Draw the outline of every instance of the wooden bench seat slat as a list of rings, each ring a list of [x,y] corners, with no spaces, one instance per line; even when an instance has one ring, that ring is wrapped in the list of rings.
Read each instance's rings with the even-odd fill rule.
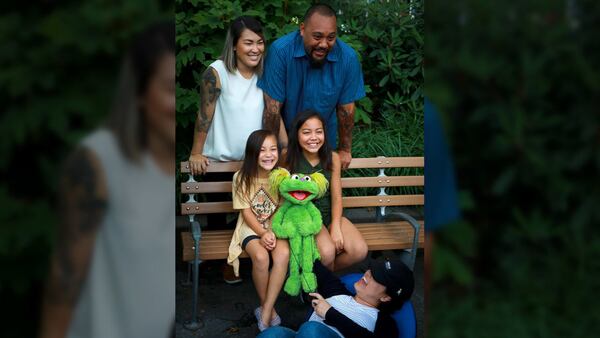
[[[369,247],[369,250],[380,250],[407,249],[411,248],[414,233],[412,227],[408,222],[402,221],[391,221],[393,222],[375,223],[359,223],[355,224],[357,228],[363,235]],[[219,259],[225,259],[228,255],[228,250],[233,230],[203,230],[200,245],[200,259],[204,260]],[[194,257],[193,240],[189,232],[182,232],[183,252],[183,261],[191,261]],[[422,230],[419,233],[419,247],[423,249],[425,236]],[[245,251],[241,257],[247,257]],[[423,221],[418,222],[423,226]]]

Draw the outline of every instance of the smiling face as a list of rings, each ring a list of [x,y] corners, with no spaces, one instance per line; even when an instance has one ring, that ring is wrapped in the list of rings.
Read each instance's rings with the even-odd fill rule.
[[[371,274],[371,270],[367,270],[361,279],[358,280],[354,285],[356,292],[356,296],[366,301],[370,304],[376,305],[383,300],[389,300],[389,297],[386,293],[386,287],[375,280]]]
[[[274,136],[270,135],[265,138],[261,147],[260,152],[258,156],[258,161],[259,169],[264,172],[269,172],[274,168],[277,163],[278,159],[278,151],[277,142]]]
[[[298,131],[298,142],[304,153],[309,154],[316,154],[322,146],[325,139],[325,135],[323,125],[321,121],[318,118],[314,117],[309,119],[302,125]]]
[[[264,52],[264,39],[250,29],[244,29],[241,34],[234,48],[236,55],[237,67],[242,71],[251,70],[258,66]]]
[[[300,32],[303,39],[305,50],[309,58],[312,65],[317,66],[322,66],[327,56],[333,47],[336,41],[337,29],[335,16],[325,16],[315,12],[307,21],[301,24],[300,28]]]

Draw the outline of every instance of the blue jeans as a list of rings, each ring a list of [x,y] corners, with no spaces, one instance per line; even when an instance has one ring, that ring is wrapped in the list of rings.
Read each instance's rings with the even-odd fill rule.
[[[271,327],[259,334],[256,338],[337,338],[341,337],[337,333],[327,326],[319,322],[309,321],[302,324],[297,332],[285,327],[279,326]]]

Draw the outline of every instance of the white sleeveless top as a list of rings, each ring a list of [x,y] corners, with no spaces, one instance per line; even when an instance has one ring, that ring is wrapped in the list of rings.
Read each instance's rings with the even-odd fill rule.
[[[217,71],[221,86],[221,93],[218,98],[213,119],[203,150],[203,155],[216,160],[225,161],[242,160],[247,139],[252,132],[261,128],[264,103],[262,90],[257,87],[257,75],[255,74],[249,79],[244,78],[237,70],[233,73],[228,72],[222,60],[216,60],[209,66]]]
[[[108,190],[108,205],[104,219],[98,231],[87,279],[84,284],[68,333],[68,337],[115,338],[148,337],[166,338],[169,334],[175,317],[175,242],[174,238],[175,222],[175,177],[164,174],[156,165],[150,154],[145,154],[139,166],[129,162],[122,154],[111,131],[98,130],[83,140],[82,145],[93,152],[101,163]]]

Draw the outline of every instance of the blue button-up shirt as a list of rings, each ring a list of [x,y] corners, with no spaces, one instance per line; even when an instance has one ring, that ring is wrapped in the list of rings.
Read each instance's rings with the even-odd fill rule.
[[[311,67],[299,29],[278,39],[268,48],[264,72],[257,85],[272,98],[284,104],[282,114],[288,132],[292,122],[297,113],[310,109],[319,112],[327,123],[326,127],[328,142],[335,147],[337,139],[337,127],[336,106],[350,103],[363,98],[365,94],[362,70],[356,52],[349,46],[338,38],[326,58],[326,62],[319,68]]]

